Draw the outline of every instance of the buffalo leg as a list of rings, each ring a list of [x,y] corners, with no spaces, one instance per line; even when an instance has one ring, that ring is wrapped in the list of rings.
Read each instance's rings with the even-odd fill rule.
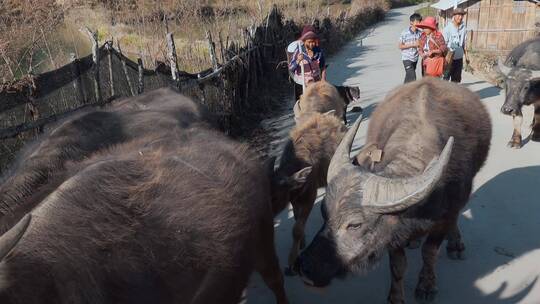
[[[218,303],[228,303],[233,304],[238,302],[242,295],[243,289],[247,282],[239,282],[236,274],[226,273],[221,273],[217,271],[208,271],[205,275],[192,300],[190,303],[195,304]]]
[[[275,249],[274,237],[273,220],[268,222],[268,224],[263,227],[262,237],[257,247],[256,268],[261,275],[266,284],[273,292],[278,304],[287,304],[288,302],[284,287],[284,279],[279,265],[279,261]]]
[[[539,102],[534,105],[535,110],[534,111],[534,116],[532,125],[532,129],[531,140],[533,141],[540,142],[540,102]]]
[[[316,188],[312,189],[307,189],[305,193],[297,200],[293,204],[297,206],[298,213],[296,216],[296,220],[294,225],[292,234],[293,238],[293,243],[289,254],[288,261],[288,268],[286,271],[286,275],[295,275],[294,265],[301,249],[301,247],[305,242],[305,225],[311,211],[313,207],[314,202],[316,198]]]
[[[455,260],[464,260],[465,258],[464,252],[465,248],[463,241],[462,243],[461,235],[457,221],[453,227],[448,234],[447,238],[448,240],[447,247],[446,247],[448,258]]]
[[[404,276],[407,266],[407,260],[404,248],[395,249],[389,250],[390,265],[391,273],[391,286],[390,291],[388,297],[388,304],[404,304],[404,293],[403,280]]]
[[[514,128],[513,133],[511,139],[508,144],[509,147],[518,149],[521,148],[522,143],[521,128],[523,119],[522,115],[514,115],[513,118],[513,126]]]
[[[422,252],[423,266],[420,272],[419,279],[415,292],[415,296],[418,302],[433,302],[438,291],[436,284],[435,266],[439,248],[447,233],[436,232],[438,233],[431,233],[427,238],[422,247]]]

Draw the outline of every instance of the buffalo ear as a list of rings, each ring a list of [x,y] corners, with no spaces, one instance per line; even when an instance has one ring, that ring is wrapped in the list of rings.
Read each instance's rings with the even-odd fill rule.
[[[289,187],[291,190],[295,190],[300,188],[303,187],[312,171],[312,167],[310,166],[302,169],[296,172],[290,177],[287,179],[287,183]]]

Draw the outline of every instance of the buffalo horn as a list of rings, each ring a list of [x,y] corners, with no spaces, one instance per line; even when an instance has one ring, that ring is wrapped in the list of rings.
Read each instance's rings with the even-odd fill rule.
[[[402,211],[424,200],[434,189],[443,175],[450,159],[454,138],[450,137],[438,158],[434,158],[428,165],[422,174],[413,177],[401,178],[392,178],[384,177],[368,172],[364,173],[368,176],[362,181],[363,201],[364,206],[372,208],[379,213],[390,213]]]
[[[352,145],[355,136],[362,120],[361,114],[357,119],[353,126],[349,129],[341,141],[333,155],[329,165],[327,177],[328,184],[338,173],[342,168],[349,166],[353,166],[349,155]]]
[[[498,67],[501,73],[506,77],[508,76],[511,70],[511,68],[505,65],[501,58],[499,56],[498,61]]]

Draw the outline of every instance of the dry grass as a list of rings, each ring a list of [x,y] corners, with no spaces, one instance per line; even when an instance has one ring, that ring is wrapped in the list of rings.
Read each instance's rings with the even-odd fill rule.
[[[209,68],[208,43],[205,37],[206,30],[210,32],[216,42],[218,58],[222,52],[220,48],[234,42],[242,46],[246,40],[244,34],[246,28],[264,22],[265,17],[275,4],[287,19],[294,20],[297,25],[310,24],[316,19],[346,17],[355,15],[366,9],[388,7],[388,0],[217,0],[90,0],[7,0],[0,8],[0,28],[4,29],[0,44],[0,72],[4,81],[20,77],[26,74],[30,68],[37,74],[68,63],[70,53],[74,53],[80,57],[90,53],[90,44],[79,30],[83,25],[98,30],[100,42],[112,39],[120,44],[124,53],[133,59],[141,55],[146,67],[154,68],[156,60],[166,61],[166,50],[165,35],[167,31],[174,33],[180,69],[190,72],[196,72]]]

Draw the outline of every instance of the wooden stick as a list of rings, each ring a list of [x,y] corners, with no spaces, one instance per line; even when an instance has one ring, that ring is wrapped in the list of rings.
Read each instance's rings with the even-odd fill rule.
[[[218,65],[216,57],[215,46],[215,44],[213,43],[211,34],[209,30],[207,30],[206,33],[206,38],[208,42],[209,50],[210,57],[213,69],[216,70],[218,69]]]
[[[105,44],[105,46],[108,52],[107,54],[108,60],[108,64],[110,84],[110,97],[115,96],[115,90],[113,72],[113,67],[112,52],[113,42],[111,41],[107,41]]]
[[[71,65],[72,69],[72,72],[75,77],[74,76],[73,86],[75,91],[77,95],[77,99],[79,102],[79,104],[85,104],[86,102],[86,98],[83,85],[82,86],[82,81],[80,76],[79,61],[77,58],[75,53],[71,53],[70,56]]]
[[[136,95],[133,85],[129,76],[129,75],[125,59],[125,57],[122,53],[121,46],[119,41],[117,41],[117,45],[120,59],[122,64],[123,71],[127,81],[131,95],[134,96]]]
[[[225,56],[224,43],[223,45],[222,33],[223,32],[219,31],[219,35],[218,35],[220,47],[220,51],[221,59],[222,62],[226,62]]]
[[[173,34],[170,32],[166,34],[168,49],[168,54],[171,70],[171,75],[174,81],[178,81],[178,72],[177,57],[174,40]]]
[[[144,69],[143,62],[140,54],[138,58],[137,57],[138,69],[138,94],[140,94],[144,92]]]
[[[101,102],[102,98],[101,94],[100,85],[99,63],[100,59],[99,53],[98,36],[98,32],[93,32],[87,27],[80,29],[87,34],[92,43],[92,55],[94,66],[93,64],[94,74],[94,89],[95,97],[97,102]]]

